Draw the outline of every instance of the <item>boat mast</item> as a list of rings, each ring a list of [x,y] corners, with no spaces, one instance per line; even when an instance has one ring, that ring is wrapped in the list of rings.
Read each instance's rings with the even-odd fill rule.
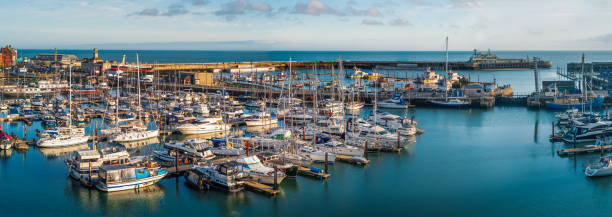
[[[69,64],[69,128],[73,127],[72,126],[72,86],[71,88],[72,81],[71,64]]]
[[[140,83],[140,72],[139,61],[139,57],[138,53],[136,53],[137,65],[137,90],[138,108],[138,117],[139,121],[143,121],[141,119],[141,100]]]
[[[449,102],[448,101],[448,89],[447,85],[448,67],[448,35],[445,40],[445,70],[444,81],[445,97],[445,101]]]
[[[116,83],[116,114],[115,119],[117,126],[119,123],[119,87],[120,83],[119,76],[119,72],[121,67],[117,67],[117,70],[115,71]],[[123,55],[123,60],[125,60],[125,55]]]

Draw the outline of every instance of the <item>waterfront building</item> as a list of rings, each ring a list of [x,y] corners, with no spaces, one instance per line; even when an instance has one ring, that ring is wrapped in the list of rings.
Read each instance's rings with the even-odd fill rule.
[[[4,67],[15,66],[17,63],[17,50],[13,49],[11,45],[7,45],[6,47],[2,48],[0,48],[0,66]]]
[[[70,64],[74,66],[78,67],[82,64],[77,60],[79,60],[77,56],[70,54],[38,54],[31,60],[35,63],[42,65],[50,66],[55,63],[57,63],[63,66],[69,65]]]

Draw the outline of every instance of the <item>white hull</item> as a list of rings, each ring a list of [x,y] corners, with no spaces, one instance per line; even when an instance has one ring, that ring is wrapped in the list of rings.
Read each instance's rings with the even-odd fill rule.
[[[107,192],[111,192],[127,190],[145,187],[152,185],[156,183],[161,179],[166,176],[167,173],[164,173],[164,174],[146,178],[136,180],[128,182],[107,185],[100,181],[97,185],[96,183],[96,188],[101,191]]]
[[[585,169],[585,175],[590,177],[594,177],[607,176],[612,175],[612,167],[608,167],[596,169],[592,169],[589,167]]]
[[[7,150],[12,148],[12,143],[4,143],[0,144],[0,150]]]
[[[159,130],[147,130],[145,131],[139,131],[123,133],[114,136],[111,140],[111,141],[118,142],[130,142],[148,139],[159,136]]]
[[[177,127],[177,130],[181,132],[181,134],[189,135],[198,134],[202,134],[213,133],[222,132],[231,128],[232,127],[228,125],[216,124],[196,125],[188,124],[190,125],[185,125]]]
[[[44,140],[40,140],[37,142],[37,146],[43,148],[52,148],[63,147],[72,146],[80,144],[87,143],[89,138],[88,136],[73,136],[67,139],[53,138],[46,139]]]
[[[380,108],[395,109],[404,109],[408,107],[406,105],[391,103],[379,103],[376,105]]]
[[[277,124],[278,122],[278,120],[276,119],[267,119],[269,120],[263,119],[259,119],[261,120],[249,120],[245,121],[245,122],[248,127],[255,126],[263,126]]]
[[[274,183],[274,177],[272,174],[271,176],[258,174],[249,173],[250,177],[251,180],[256,182],[269,185],[273,185]],[[279,184],[283,181],[286,176],[285,175],[281,176],[277,175],[277,184]]]

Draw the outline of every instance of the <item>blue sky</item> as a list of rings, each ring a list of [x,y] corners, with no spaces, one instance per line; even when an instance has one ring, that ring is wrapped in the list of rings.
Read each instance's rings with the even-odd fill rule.
[[[612,19],[612,3],[604,0],[333,0],[219,0],[108,0],[104,1],[86,0],[0,0],[0,17],[4,22],[0,36],[0,45],[10,44],[18,48],[65,48],[89,49],[95,47],[106,49],[181,49],[280,50],[442,50],[445,35],[449,37],[450,50],[494,49],[501,50],[610,50],[612,43],[612,30],[608,21]]]

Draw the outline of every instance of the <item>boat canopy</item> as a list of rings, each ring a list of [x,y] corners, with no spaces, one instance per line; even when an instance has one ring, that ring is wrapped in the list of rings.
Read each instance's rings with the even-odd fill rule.
[[[80,151],[75,151],[74,153],[77,159],[82,160],[100,159],[100,154],[95,150],[78,150]]]

